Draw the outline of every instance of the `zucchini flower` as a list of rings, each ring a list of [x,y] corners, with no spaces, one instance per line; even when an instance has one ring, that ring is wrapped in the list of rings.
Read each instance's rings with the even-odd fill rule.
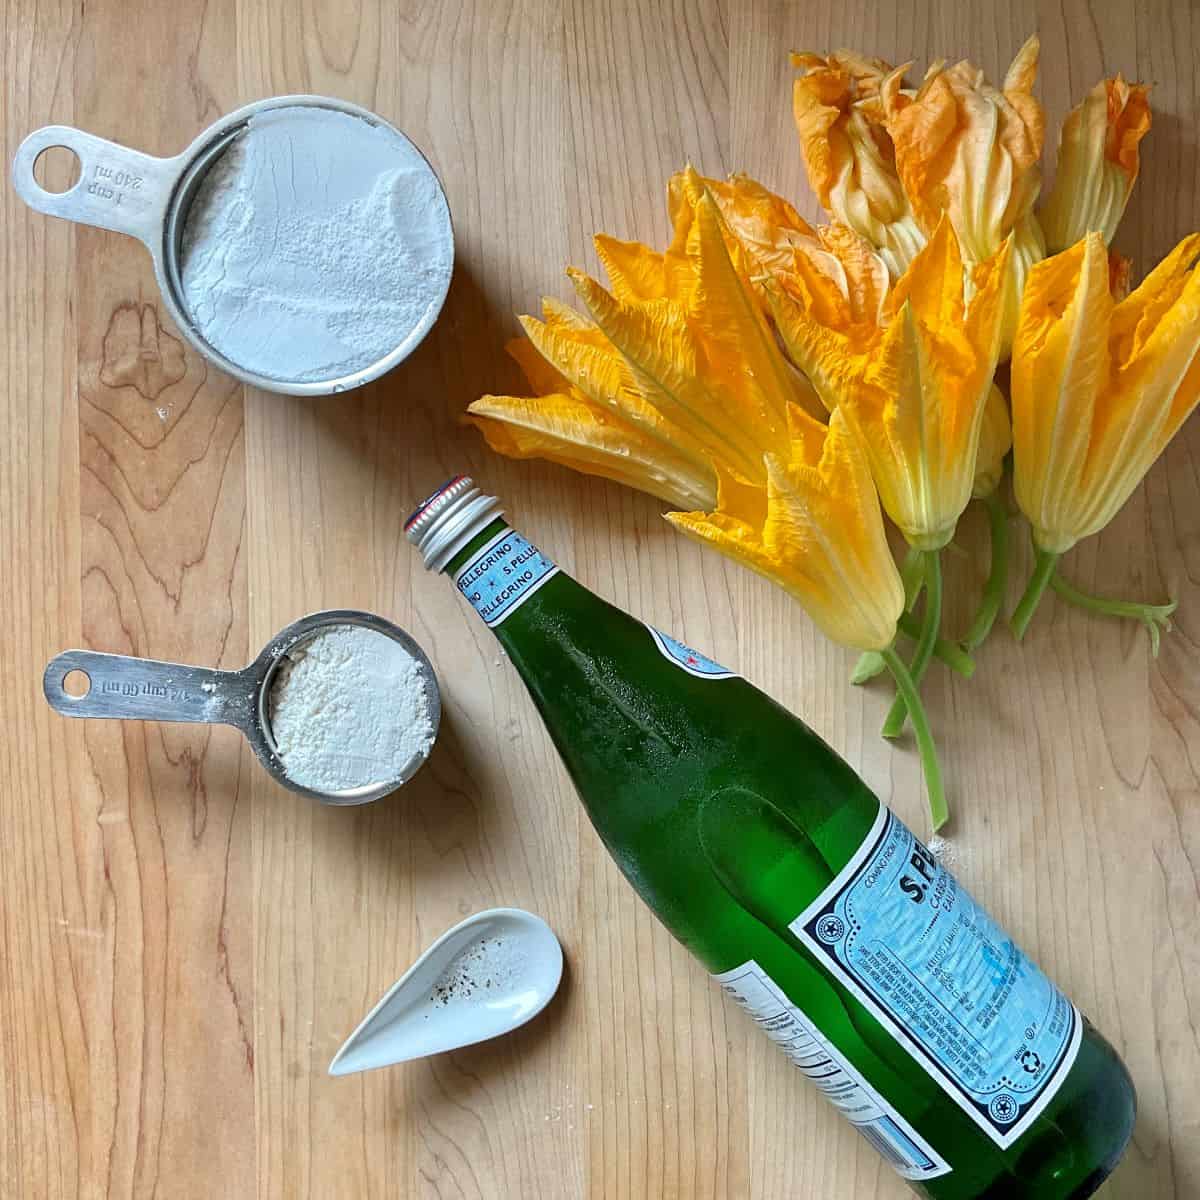
[[[523,316],[522,324],[536,355],[515,351],[539,397],[484,396],[469,407],[469,415],[495,449],[515,457],[542,457],[638,487],[686,510],[711,508],[716,500],[716,467],[754,483],[765,483],[764,455],[786,444],[788,406],[795,404],[822,411],[807,381],[786,359],[745,271],[748,254],[732,238],[715,201],[698,176],[690,171],[672,191],[676,235],[667,253],[599,236],[595,248],[609,275],[612,292],[577,269],[567,271],[591,319],[547,299],[544,322]]]
[[[1002,317],[1010,284],[1008,242],[977,271],[976,292],[968,309],[965,302],[963,265],[953,228],[945,218],[886,299],[882,323],[846,321],[845,311],[821,306],[785,278],[773,294],[777,326],[791,356],[809,376],[825,404],[841,414],[865,451],[884,507],[918,556],[912,567],[926,590],[925,616],[910,670],[918,684],[934,652],[939,632],[942,599],[940,551],[951,539],[975,486],[979,446],[1000,343]],[[884,725],[884,736],[897,736],[903,728],[906,704],[902,693]]]
[[[951,540],[958,518],[973,494],[980,440],[998,352],[1000,322],[1009,280],[1007,244],[985,266],[969,309],[965,303],[963,266],[955,233],[945,220],[883,303],[882,320],[854,320],[848,305],[822,305],[815,287],[807,293],[784,277],[773,294],[777,324],[789,353],[811,380],[828,408],[845,411],[847,423],[866,449],[885,510],[915,549],[937,552]]]
[[[1139,172],[1139,143],[1152,125],[1147,85],[1129,84],[1118,74],[1115,78],[1101,81],[1067,117],[1061,130],[1057,174],[1054,186],[1039,213],[1049,253],[1057,253],[1075,244],[1089,232],[1099,232],[1106,243],[1111,243]]]
[[[883,124],[878,88],[893,69],[881,59],[867,59],[846,49],[827,56],[806,52],[792,54],[792,64],[804,72],[793,84],[793,110],[809,182],[823,207],[839,222],[865,238],[877,250],[894,279],[902,274],[924,243],[898,175],[891,140]]]
[[[887,541],[879,501],[865,450],[839,409],[831,415],[828,427],[794,406],[789,410],[789,444],[782,454],[766,455],[766,489],[749,487],[719,471],[719,497],[716,512],[669,513],[666,518],[685,535],[712,546],[771,580],[797,599],[827,636],[841,644],[881,655],[911,713],[925,774],[933,829],[939,829],[948,818],[936,749],[914,679],[893,645],[905,601],[904,589]]]
[[[1009,236],[1013,239],[1009,267],[1013,277],[1003,324],[1002,349],[1006,354],[1016,322],[1018,300],[1029,267],[1046,253],[1041,228],[1033,212],[1040,188],[1039,160],[1044,136],[1044,114],[1033,94],[1040,44],[1036,34],[1026,42],[1010,66],[1001,91],[991,86],[976,66],[964,60],[951,67],[934,63],[915,96],[901,90],[902,67],[880,84],[880,97],[888,132],[894,145],[897,170],[921,231],[930,237],[944,213],[950,217],[965,263],[970,272],[996,254]]]
[[[1074,246],[1034,267],[1026,288],[1013,352],[1012,393],[1016,500],[1031,523],[1037,556],[1033,575],[1013,618],[1013,630],[1021,637],[1047,585],[1072,602],[1093,610],[1140,620],[1149,629],[1153,649],[1174,605],[1154,606],[1103,600],[1081,594],[1056,575],[1058,559],[1079,540],[1101,530],[1117,513],[1198,402],[1200,395],[1200,292],[1200,233],[1186,237],[1131,295],[1117,303],[1109,292],[1109,262],[1101,232],[1092,232]]]
[[[639,395],[622,360],[594,344],[594,327],[565,323],[554,303],[547,299],[544,323],[527,316],[521,319],[530,340],[515,339],[506,348],[525,373],[535,397],[484,396],[470,406],[470,417],[494,450],[514,459],[540,458],[645,491],[678,508],[709,508],[716,504],[716,479],[706,454],[681,431],[672,429]],[[575,377],[586,380],[587,391],[570,382],[543,354],[559,358]]]
[[[904,602],[903,588],[886,537],[878,498],[865,453],[840,414],[835,413],[827,426],[795,407],[789,414],[789,438],[765,458],[766,488],[748,486],[721,472],[718,503],[714,512],[672,512],[666,518],[681,532],[715,547],[781,586],[803,605],[826,636],[841,644],[863,650],[884,650],[892,644]]]

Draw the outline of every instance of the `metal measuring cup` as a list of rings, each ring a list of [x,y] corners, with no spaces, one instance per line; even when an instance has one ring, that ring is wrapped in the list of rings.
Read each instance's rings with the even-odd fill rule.
[[[16,191],[33,210],[136,237],[151,253],[159,289],[172,320],[195,350],[227,373],[244,382],[266,390],[295,395],[325,395],[354,388],[375,379],[401,362],[416,348],[437,319],[449,288],[449,271],[441,294],[406,338],[383,357],[361,369],[335,379],[294,382],[261,375],[227,358],[200,334],[190,316],[184,299],[180,263],[182,238],[190,205],[205,174],[254,116],[273,109],[312,106],[339,111],[385,128],[420,154],[420,150],[395,126],[365,108],[334,98],[312,95],[287,95],[257,101],[232,112],[207,128],[180,154],[167,159],[150,156],[68,126],[44,126],[24,138],[13,160],[12,177]],[[80,177],[73,187],[60,194],[44,190],[34,176],[34,165],[41,152],[54,147],[66,147],[80,159]],[[425,161],[444,202],[446,196],[434,169]],[[448,223],[447,236],[452,246],[454,236]]]
[[[250,665],[239,671],[226,671],[77,649],[62,652],[45,667],[42,689],[51,707],[68,717],[148,720],[232,725],[244,734],[263,766],[280,784],[303,795],[334,805],[358,805],[381,798],[411,779],[427,759],[437,735],[441,713],[440,691],[431,663],[419,645],[405,632],[382,617],[356,610],[327,610],[306,616],[282,629]],[[395,640],[417,660],[424,686],[433,734],[426,749],[409,761],[398,778],[333,793],[318,792],[291,779],[275,745],[270,722],[270,696],[276,673],[293,652],[324,629],[345,625],[365,626]],[[75,696],[66,690],[66,678],[77,671],[89,682],[86,692]]]

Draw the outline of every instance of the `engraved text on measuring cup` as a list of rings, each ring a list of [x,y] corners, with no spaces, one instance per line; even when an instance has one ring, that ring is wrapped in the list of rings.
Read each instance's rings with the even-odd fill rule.
[[[86,190],[89,194],[112,201],[114,205],[121,205],[123,196],[122,189],[129,191],[138,191],[143,187],[144,178],[124,169],[97,164],[94,170],[94,177],[88,184]]]
[[[187,701],[200,698],[182,688],[147,682],[139,683],[131,681],[103,681],[100,686],[101,693],[117,694],[127,697],[147,696],[175,701]]]

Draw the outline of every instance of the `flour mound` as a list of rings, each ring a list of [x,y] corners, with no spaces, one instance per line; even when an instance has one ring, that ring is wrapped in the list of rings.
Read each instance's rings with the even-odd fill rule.
[[[396,781],[417,755],[427,754],[434,735],[421,665],[403,646],[383,633],[365,627],[348,625],[326,628],[288,654],[272,682],[269,713],[274,740],[288,776],[301,785],[327,793]]]
[[[442,302],[452,269],[453,251],[449,211],[433,172],[418,150],[392,130],[344,112],[296,105],[257,114],[208,170],[189,208],[181,242],[181,275],[184,303],[198,334],[233,363],[267,377],[292,382],[326,382],[371,366],[404,342]]]

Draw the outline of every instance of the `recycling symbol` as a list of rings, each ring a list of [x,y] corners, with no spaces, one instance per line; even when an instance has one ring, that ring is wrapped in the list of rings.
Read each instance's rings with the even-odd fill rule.
[[[1021,1055],[1020,1064],[1025,1072],[1032,1075],[1038,1073],[1042,1066],[1042,1061],[1039,1055],[1032,1051],[1026,1051]]]

